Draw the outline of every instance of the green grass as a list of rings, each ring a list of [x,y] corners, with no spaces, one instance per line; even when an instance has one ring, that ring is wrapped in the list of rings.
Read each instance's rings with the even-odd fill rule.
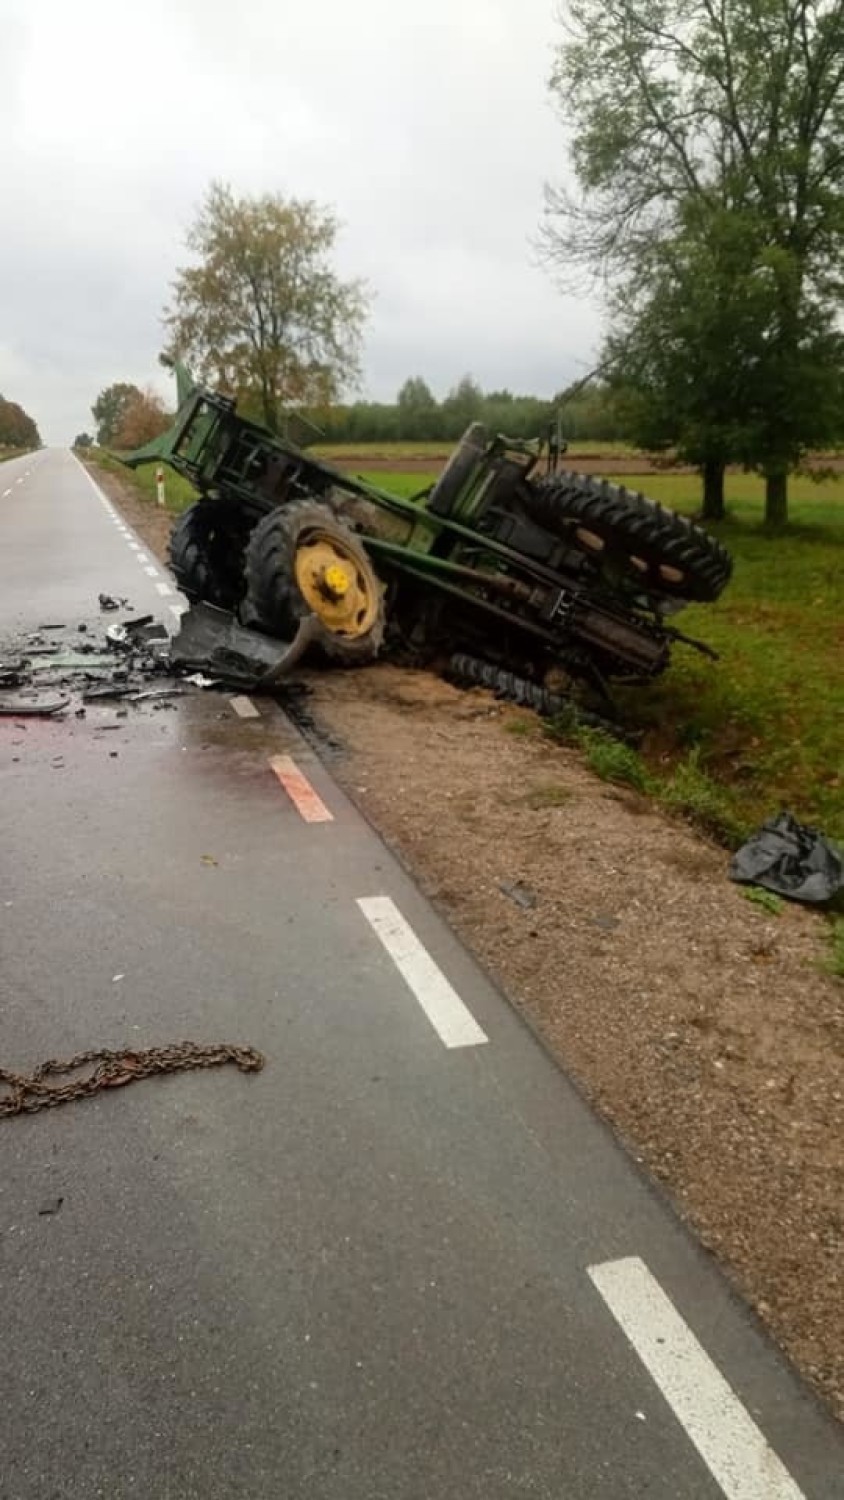
[[[744,816],[730,789],[711,776],[700,764],[700,749],[696,746],[674,763],[668,774],[658,778],[655,783],[655,793],[662,806],[668,811],[677,813],[719,841],[731,847],[738,847],[752,829],[752,821]]]
[[[728,519],[714,529],[734,554],[734,577],[717,604],[689,607],[676,619],[679,628],[708,642],[722,657],[714,663],[678,643],[669,672],[651,688],[627,691],[625,709],[631,719],[648,727],[643,754],[650,765],[661,770],[695,748],[697,769],[723,788],[737,826],[752,826],[783,805],[837,839],[844,839],[844,672],[844,475],[820,486],[798,478],[791,484],[791,523],[780,535],[767,535],[762,527],[762,486],[755,478],[736,476],[728,481]],[[645,483],[651,496],[687,513],[695,512],[700,492],[692,477],[649,476]]]
[[[778,915],[784,910],[785,902],[777,894],[762,887],[751,886],[743,888],[742,893],[750,903],[771,914]]]
[[[98,466],[114,474],[134,488],[141,498],[157,503],[156,464],[148,464],[134,470],[129,469],[113,454],[104,449],[94,448],[88,451],[90,457]],[[166,505],[168,510],[178,515],[196,501],[197,493],[189,482],[164,465]]]
[[[733,847],[741,843],[750,830],[735,807],[729,790],[712,779],[700,766],[698,748],[678,757],[673,765],[657,770],[635,749],[604,732],[580,724],[575,710],[558,716],[545,727],[551,738],[576,745],[583,752],[587,765],[601,779],[617,785],[626,785],[638,792],[651,797],[668,812],[683,818],[719,841]]]
[[[617,784],[628,785],[643,793],[653,788],[643,760],[634,749],[600,730],[581,728],[575,731],[576,741],[584,753],[587,764],[601,779]]]

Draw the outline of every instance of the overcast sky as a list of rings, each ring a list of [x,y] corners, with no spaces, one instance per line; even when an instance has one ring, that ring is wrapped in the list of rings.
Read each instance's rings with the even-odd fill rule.
[[[595,304],[559,294],[530,244],[541,218],[543,182],[565,175],[565,144],[546,89],[557,30],[555,0],[426,0],[424,8],[394,0],[147,0],[0,0],[0,391],[32,412],[47,442],[67,442],[91,423],[89,405],[103,385],[122,378],[170,391],[156,361],[162,339],[160,317],[175,267],[185,261],[184,234],[212,177],[243,193],[273,191],[312,197],[336,207],[344,226],[336,257],[343,272],[365,277],[375,295],[365,343],[365,394],[389,400],[407,375],[422,374],[440,396],[467,371],[485,385],[548,394],[587,367],[601,331]]]

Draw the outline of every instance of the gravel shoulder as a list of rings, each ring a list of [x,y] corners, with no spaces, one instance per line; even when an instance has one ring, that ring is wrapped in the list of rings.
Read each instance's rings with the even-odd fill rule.
[[[844,1412],[844,987],[823,973],[824,926],[816,915],[790,905],[777,917],[755,906],[726,878],[727,855],[632,793],[609,787],[586,770],[576,752],[551,743],[526,713],[498,704],[484,691],[463,692],[426,673],[384,665],[353,673],[310,673],[310,709],[318,731],[343,748],[332,756],[332,771],[413,872],[423,887],[628,1147],[664,1186],[679,1211],[721,1262],[791,1358],[841,1419]],[[112,475],[95,475],[154,551],[164,558],[170,522]]]

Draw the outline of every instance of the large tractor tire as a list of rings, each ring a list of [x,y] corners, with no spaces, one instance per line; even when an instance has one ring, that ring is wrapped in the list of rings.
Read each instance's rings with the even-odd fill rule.
[[[376,657],[383,641],[385,625],[384,590],[360,540],[326,504],[307,499],[283,505],[264,517],[251,534],[246,553],[247,592],[240,614],[245,624],[285,639],[293,635],[302,619],[313,614],[319,625],[317,642],[326,657],[341,665],[363,665]]]
[[[203,500],[188,508],[174,525],[169,544],[170,565],[180,589],[192,601],[204,601],[228,610],[236,610],[244,591],[243,557],[244,535],[233,508],[219,501]]]
[[[731,576],[732,564],[729,553],[716,539],[684,517],[639,493],[582,475],[566,472],[549,477],[531,486],[530,500],[525,502],[534,521],[615,570],[620,569],[637,582],[642,592],[691,601],[712,601],[718,597]]]

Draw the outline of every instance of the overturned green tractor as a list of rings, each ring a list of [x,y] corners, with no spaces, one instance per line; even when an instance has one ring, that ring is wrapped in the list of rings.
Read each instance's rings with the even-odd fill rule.
[[[562,469],[554,441],[513,441],[472,424],[435,482],[410,499],[351,476],[238,415],[233,400],[192,385],[186,371],[179,370],[180,408],[171,430],[125,459],[131,465],[165,461],[194,485],[200,498],[175,523],[171,541],[171,567],[185,596],[233,613],[245,627],[287,641],[309,623],[309,644],[333,662],[349,665],[368,663],[384,650],[410,650],[419,658],[461,657],[470,671],[501,669],[538,689],[564,675],[589,681],[606,696],[608,680],[647,681],[665,670],[673,640],[688,640],[668,621],[686,602],[716,600],[731,575],[731,560],[722,545],[698,526],[638,493]]]

